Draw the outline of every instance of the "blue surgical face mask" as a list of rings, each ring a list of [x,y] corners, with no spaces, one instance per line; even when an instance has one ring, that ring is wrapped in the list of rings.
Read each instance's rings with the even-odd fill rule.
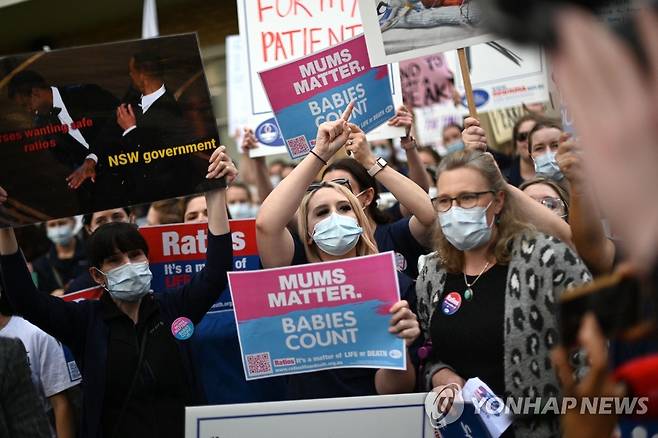
[[[254,205],[247,202],[238,202],[227,205],[232,218],[236,219],[255,218],[258,208]]]
[[[47,236],[54,244],[59,245],[66,245],[70,244],[74,237],[74,229],[73,225],[58,225],[60,226],[47,227]]]
[[[321,250],[326,253],[335,256],[340,256],[345,254],[355,247],[363,231],[355,219],[349,216],[341,215],[334,212],[328,217],[317,223],[314,228],[312,238]]]
[[[486,212],[491,203],[486,207],[474,207],[469,209],[465,209],[458,206],[454,206],[448,211],[443,213],[439,213],[439,221],[443,234],[452,245],[459,250],[464,251],[468,251],[481,246],[491,241],[493,221],[491,225],[487,224]]]
[[[556,157],[556,153],[552,151],[549,151],[545,153],[534,159],[535,171],[538,176],[544,176],[556,180],[560,180],[564,177],[555,158]]]
[[[460,139],[446,145],[446,149],[448,153],[449,154],[450,154],[464,150],[465,146],[464,142]]]
[[[384,146],[375,146],[372,151],[375,156],[379,158],[382,158],[388,161],[391,157],[391,151],[388,147]]]
[[[114,299],[131,302],[137,301],[149,292],[152,276],[148,262],[143,262],[139,263],[127,263],[111,270],[106,273],[97,270],[106,276],[107,282],[105,288]]]

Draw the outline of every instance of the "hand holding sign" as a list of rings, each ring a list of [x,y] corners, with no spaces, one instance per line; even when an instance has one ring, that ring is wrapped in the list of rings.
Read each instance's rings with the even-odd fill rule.
[[[419,324],[416,315],[410,310],[408,302],[405,300],[401,300],[394,304],[388,312],[392,314],[389,331],[390,332],[405,340],[405,344],[410,347],[420,334]]]
[[[238,171],[231,159],[229,155],[225,153],[226,147],[222,145],[214,151],[209,161],[210,163],[208,168],[208,172],[206,176],[207,179],[218,179],[226,176],[226,181],[227,185],[233,182],[236,178],[238,174]]]
[[[413,123],[413,114],[404,106],[400,106],[397,111],[395,115],[388,122],[388,126],[405,127],[406,137],[409,137]]]
[[[480,123],[479,120],[473,117],[466,117],[464,124],[465,128],[462,133],[462,139],[467,150],[473,150],[477,149],[486,152],[487,148],[487,144],[486,131],[480,127]]]
[[[314,151],[325,159],[333,156],[348,140],[350,134],[350,130],[347,122],[351,116],[354,105],[354,100],[347,106],[340,119],[334,121],[322,123],[318,129]]]

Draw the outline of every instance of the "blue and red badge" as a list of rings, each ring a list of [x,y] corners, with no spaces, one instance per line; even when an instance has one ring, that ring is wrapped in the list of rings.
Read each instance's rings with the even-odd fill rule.
[[[451,292],[443,299],[441,307],[442,312],[447,315],[452,315],[458,311],[461,305],[462,301],[461,295],[456,292]]]
[[[191,320],[185,317],[179,317],[172,323],[171,328],[172,333],[177,340],[187,340],[193,335],[194,331],[194,325]]]

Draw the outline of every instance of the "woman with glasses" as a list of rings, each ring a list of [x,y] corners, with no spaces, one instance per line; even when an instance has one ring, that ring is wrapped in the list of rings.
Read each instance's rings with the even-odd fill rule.
[[[558,384],[550,365],[549,352],[558,340],[556,317],[557,299],[568,286],[590,280],[589,272],[577,255],[566,245],[553,237],[535,232],[533,227],[521,221],[521,204],[514,188],[506,183],[492,156],[477,150],[468,150],[447,156],[438,167],[438,195],[434,200],[439,222],[435,239],[435,251],[422,260],[417,284],[418,314],[423,336],[432,342],[432,352],[423,368],[425,389],[453,383],[461,385],[469,378],[479,377],[499,396],[542,398],[558,395]],[[557,422],[549,421],[532,424],[516,420],[513,429],[517,436],[529,436],[531,427],[535,437],[551,436],[556,433]]]
[[[314,149],[298,165],[272,192],[263,202],[256,220],[258,246],[262,264],[267,268],[337,260],[378,253],[370,224],[357,197],[340,181],[311,184],[318,173],[331,157],[350,140],[356,126],[346,123],[353,105],[349,105],[341,120],[320,124]],[[294,375],[289,377],[288,394],[291,399],[301,399],[372,395],[380,393],[411,392],[415,384],[415,371],[409,357],[405,371],[362,369],[339,369]],[[390,332],[404,339],[410,346],[419,334],[418,322],[408,303],[415,303],[413,284],[410,279],[402,274],[398,274],[399,285],[402,299],[390,308],[391,320]],[[285,227],[294,217],[297,210],[299,238],[295,236]],[[428,199],[423,190],[417,187],[416,197]],[[385,172],[382,168],[375,173]]]
[[[533,199],[549,209],[567,222],[569,214],[569,191],[560,182],[541,176],[525,182],[518,188]]]

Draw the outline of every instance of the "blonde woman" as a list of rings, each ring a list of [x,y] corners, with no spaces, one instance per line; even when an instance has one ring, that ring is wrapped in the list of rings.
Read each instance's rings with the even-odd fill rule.
[[[378,253],[370,224],[359,201],[349,188],[347,180],[311,184],[328,159],[349,141],[353,128],[347,122],[352,106],[350,105],[341,119],[319,125],[315,147],[273,191],[264,201],[257,216],[257,241],[262,264],[267,268],[344,259]],[[412,362],[408,357],[408,368],[402,371],[363,369],[342,369],[292,375],[289,379],[288,396],[292,399],[300,399],[370,395],[388,393],[409,392],[414,389],[415,373]],[[413,284],[406,276],[398,273],[400,289],[403,300],[396,303],[390,308],[391,317],[389,331],[404,339],[407,345],[411,345],[420,333],[415,314],[411,311],[408,301],[415,302]],[[286,226],[294,217],[298,209],[298,237],[290,233]]]
[[[433,201],[438,214],[435,251],[422,261],[417,284],[418,314],[422,332],[426,340],[432,340],[432,353],[424,369],[423,380],[427,389],[452,383],[462,384],[469,378],[478,377],[488,384],[497,395],[538,399],[545,403],[549,397],[559,395],[559,386],[550,363],[549,352],[558,340],[556,305],[559,295],[570,285],[590,281],[590,273],[575,252],[556,238],[536,232],[533,227],[521,221],[522,213],[519,199],[505,181],[490,154],[467,150],[447,156],[439,165],[437,185],[438,195]],[[557,420],[542,417],[524,421],[517,419],[506,435],[545,437],[557,434]]]

